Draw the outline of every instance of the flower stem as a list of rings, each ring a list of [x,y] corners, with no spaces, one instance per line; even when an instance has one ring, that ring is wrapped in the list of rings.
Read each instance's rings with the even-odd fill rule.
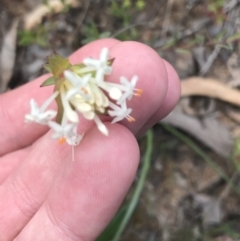
[[[143,162],[143,165],[141,170],[139,179],[135,190],[132,198],[129,205],[125,215],[120,224],[118,229],[113,238],[112,241],[118,241],[120,238],[134,211],[136,207],[141,193],[150,167],[150,164],[153,147],[153,131],[151,130],[150,129],[147,133],[147,147]]]

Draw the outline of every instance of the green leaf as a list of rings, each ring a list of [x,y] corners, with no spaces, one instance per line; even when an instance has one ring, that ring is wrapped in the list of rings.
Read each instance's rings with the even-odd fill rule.
[[[104,32],[99,35],[99,38],[107,38],[111,36],[111,32],[107,31]]]
[[[176,53],[184,54],[188,54],[192,52],[191,51],[187,49],[179,48],[177,48],[175,49]]]
[[[53,77],[51,77],[49,78],[43,82],[40,86],[41,87],[43,87],[53,85],[55,84],[55,78]]]
[[[52,73],[52,71],[49,64],[46,64],[42,66],[49,72]]]
[[[114,62],[115,58],[111,58],[113,59],[109,59],[108,62],[107,62],[109,66],[112,66],[113,62]]]
[[[240,32],[237,33],[228,38],[226,42],[229,43],[231,43],[240,39]]]
[[[129,203],[126,205],[122,206],[111,222],[107,227],[97,239],[96,241],[104,241],[108,240],[109,241],[113,239],[116,232],[117,232],[120,225],[126,213],[127,209],[129,205]]]
[[[87,66],[86,65],[82,63],[78,64],[75,64],[71,66],[71,69],[73,72],[78,71],[78,70],[83,68]]]
[[[71,65],[68,59],[63,57],[60,55],[56,53],[54,55],[48,58],[49,66],[51,70],[54,77],[60,77],[64,70],[68,69]]]

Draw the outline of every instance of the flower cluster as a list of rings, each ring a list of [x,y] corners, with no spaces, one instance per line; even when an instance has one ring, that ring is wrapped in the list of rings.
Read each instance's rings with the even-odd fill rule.
[[[44,66],[53,76],[44,81],[41,87],[55,85],[54,92],[40,107],[34,99],[30,99],[30,106],[31,110],[29,114],[25,115],[25,122],[35,122],[43,125],[47,125],[53,130],[52,139],[58,139],[60,143],[66,142],[70,145],[74,146],[79,144],[83,135],[77,134],[77,129],[79,121],[79,113],[86,119],[95,121],[98,128],[104,135],[108,135],[108,130],[99,117],[101,115],[108,115],[113,117],[112,123],[120,121],[125,118],[130,122],[134,121],[134,117],[130,116],[132,109],[127,107],[127,100],[131,100],[133,95],[140,96],[143,90],[135,88],[139,76],[134,75],[130,81],[126,77],[122,76],[119,84],[105,81],[105,76],[111,74],[112,70],[112,66],[114,59],[109,59],[109,50],[103,47],[99,59],[85,58],[82,63],[73,65],[68,60],[57,54],[55,54],[47,60],[49,63]],[[53,110],[46,110],[49,106],[55,99],[58,106],[57,111]],[[56,121],[52,120],[56,117]]]

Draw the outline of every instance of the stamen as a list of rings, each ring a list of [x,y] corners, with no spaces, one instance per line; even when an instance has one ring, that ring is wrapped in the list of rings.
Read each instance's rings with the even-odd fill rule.
[[[88,94],[88,92],[86,88],[82,87],[81,89],[84,94]]]
[[[62,137],[58,139],[58,143],[61,144],[65,143],[66,142],[66,138],[64,137]]]
[[[136,91],[136,93],[134,93],[135,96],[140,97],[143,92],[143,90],[141,89],[135,89]]]
[[[130,123],[135,121],[135,118],[132,117],[128,115],[127,117],[126,115],[126,118]]]

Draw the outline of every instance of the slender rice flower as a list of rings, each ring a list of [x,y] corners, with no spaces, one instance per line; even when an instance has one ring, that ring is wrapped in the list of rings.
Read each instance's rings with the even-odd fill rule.
[[[82,63],[73,65],[68,60],[57,54],[55,54],[47,60],[49,63],[44,66],[53,76],[43,82],[41,87],[54,85],[54,94],[46,100],[40,108],[34,99],[29,100],[31,109],[30,114],[25,115],[25,122],[36,122],[40,124],[47,124],[53,132],[52,139],[58,139],[60,144],[65,142],[72,146],[78,145],[84,136],[77,133],[77,128],[81,118],[94,121],[100,132],[107,136],[109,133],[107,128],[100,118],[101,115],[108,115],[113,117],[112,123],[118,122],[126,118],[130,123],[135,120],[131,115],[132,109],[127,107],[127,102],[134,96],[141,96],[142,90],[136,88],[138,78],[135,74],[130,81],[124,76],[120,77],[120,83],[113,83],[105,81],[105,75],[110,75],[112,71],[112,66],[114,59],[109,59],[109,50],[103,47],[99,59],[85,58]],[[46,110],[53,100],[56,100],[57,106],[57,112],[53,110]],[[56,117],[56,121],[52,120]]]
[[[96,79],[97,83],[99,83],[103,82],[104,78],[104,75],[108,75],[111,74],[112,70],[112,68],[113,67],[109,66],[108,61],[109,50],[107,48],[103,48],[100,55],[100,59],[87,58],[83,60],[83,62],[86,66],[94,68],[96,71]]]
[[[49,121],[48,126],[55,132],[52,134],[52,138],[54,139],[58,139],[60,144],[64,143],[65,141],[70,145],[74,145],[74,146],[79,144],[82,138],[82,136],[77,134],[77,125],[73,123],[69,123],[67,124],[61,125],[55,122],[51,121]]]
[[[113,110],[109,110],[108,113],[111,117],[115,117],[112,121],[112,123],[115,123],[120,121],[126,118],[129,122],[132,122],[136,120],[134,118],[130,116],[130,114],[132,111],[132,109],[131,108],[127,108],[126,102],[124,102],[120,105],[122,106],[115,105],[115,104],[110,102],[109,105],[109,107]]]
[[[30,100],[30,105],[31,111],[30,113],[25,115],[25,121],[26,123],[35,122],[43,125],[47,125],[48,123],[48,121],[52,120],[57,114],[57,112],[53,110],[49,110],[45,111],[46,109],[54,99],[55,99],[59,92],[57,91],[45,101],[41,107],[38,106],[37,102],[33,99]]]
[[[132,81],[128,81],[128,79],[126,77],[122,76],[120,78],[120,82],[124,88],[124,92],[117,102],[117,104],[122,104],[126,99],[131,100],[133,95],[140,97],[142,93],[142,89],[136,89],[135,87],[138,80],[138,76],[136,75],[134,75],[131,80]]]
[[[83,96],[83,98],[87,98],[89,96],[85,93],[87,92],[85,88],[91,77],[91,74],[86,74],[88,75],[83,76],[83,78],[82,78],[76,74],[70,71],[66,70],[65,72],[64,70],[64,75],[67,80],[71,83],[73,88],[68,91],[66,97],[67,99],[71,99],[74,95],[79,94]]]

